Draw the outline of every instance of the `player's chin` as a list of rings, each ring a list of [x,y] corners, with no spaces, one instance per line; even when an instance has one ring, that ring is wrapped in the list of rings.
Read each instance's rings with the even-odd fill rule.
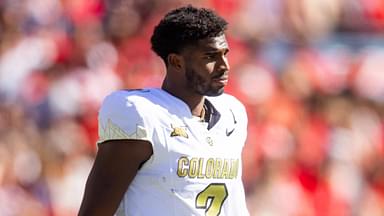
[[[216,88],[212,88],[204,94],[207,96],[218,96],[224,93],[224,86]]]

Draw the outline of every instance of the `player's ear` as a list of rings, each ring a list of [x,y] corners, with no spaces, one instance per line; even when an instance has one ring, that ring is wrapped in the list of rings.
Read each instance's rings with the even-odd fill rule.
[[[182,56],[178,54],[174,53],[170,53],[168,56],[167,61],[169,66],[174,68],[175,69],[179,71],[183,70],[184,66],[184,61]]]

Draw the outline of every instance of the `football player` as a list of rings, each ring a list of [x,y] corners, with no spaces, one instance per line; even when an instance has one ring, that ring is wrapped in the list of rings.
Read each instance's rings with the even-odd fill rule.
[[[169,11],[155,28],[151,40],[152,48],[165,62],[166,74],[161,88],[150,88],[138,90],[119,90],[106,97],[99,112],[99,133],[98,150],[94,164],[86,184],[86,188],[79,215],[170,216],[206,215],[211,216],[249,216],[246,206],[244,191],[241,178],[242,174],[241,154],[246,138],[247,118],[244,106],[234,97],[223,92],[228,82],[229,74],[228,54],[229,48],[225,35],[227,22],[210,9],[187,6]]]

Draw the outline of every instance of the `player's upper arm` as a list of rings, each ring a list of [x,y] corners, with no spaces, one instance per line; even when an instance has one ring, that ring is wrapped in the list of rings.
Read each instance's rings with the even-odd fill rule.
[[[137,173],[140,166],[152,156],[153,152],[151,135],[153,130],[148,115],[145,111],[145,98],[139,97],[124,91],[119,91],[110,95],[105,99],[99,112],[99,133],[98,150],[93,167],[87,181],[84,195],[80,210],[79,215],[113,215],[115,212],[129,185]]]
[[[82,204],[78,215],[90,215],[94,216],[101,215],[105,216],[109,215],[113,215],[116,211],[123,196],[136,174],[141,164],[148,160],[152,154],[152,149],[151,145],[148,141],[140,140],[112,140],[106,142],[99,146],[95,161],[90,174],[88,178]]]

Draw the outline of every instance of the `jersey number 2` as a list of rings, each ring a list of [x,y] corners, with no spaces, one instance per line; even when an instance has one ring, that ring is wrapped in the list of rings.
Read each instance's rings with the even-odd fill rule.
[[[217,216],[220,214],[222,206],[224,202],[228,195],[227,188],[225,184],[223,183],[211,183],[202,191],[196,196],[196,200],[195,202],[196,208],[205,209],[206,209],[205,214],[207,216]]]

